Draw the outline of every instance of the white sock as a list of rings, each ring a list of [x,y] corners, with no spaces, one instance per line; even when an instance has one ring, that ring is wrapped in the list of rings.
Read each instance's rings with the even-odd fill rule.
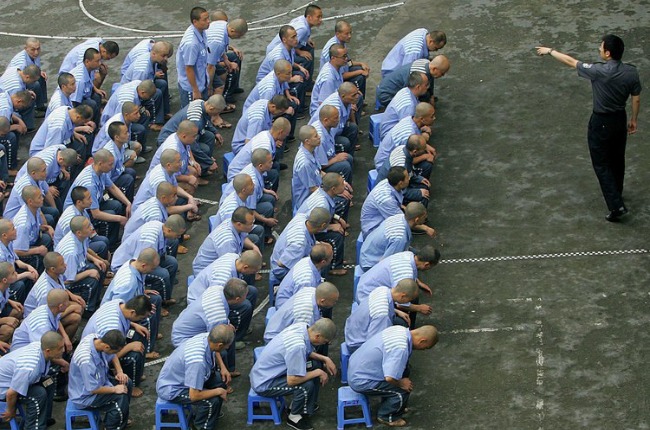
[[[288,416],[289,419],[294,422],[297,422],[303,417],[299,414],[292,414],[291,412]]]

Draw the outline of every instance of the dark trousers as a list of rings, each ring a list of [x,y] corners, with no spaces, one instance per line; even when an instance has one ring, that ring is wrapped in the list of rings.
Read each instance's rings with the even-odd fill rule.
[[[356,387],[351,382],[350,387],[354,390],[368,396],[378,396],[382,399],[378,410],[378,417],[385,421],[392,422],[400,418],[404,411],[404,409],[407,405],[409,397],[409,393],[385,381],[375,383],[377,384],[371,389],[363,389]]]
[[[588,129],[588,145],[593,167],[599,182],[603,196],[610,211],[623,207],[624,203],[622,195],[625,169],[625,155],[627,136],[627,122],[625,110],[618,113],[605,115],[593,113],[590,119]]]
[[[8,179],[8,173],[6,170],[11,169],[17,169],[17,163],[19,136],[17,132],[10,132],[5,135],[0,136],[0,144],[4,145],[5,154],[3,163],[6,163],[6,167],[4,172],[2,173],[3,177],[0,179],[4,180]]]
[[[358,75],[354,77],[349,79],[346,79],[346,81],[354,83],[362,94],[365,100],[366,94],[366,82],[367,78],[362,75]],[[353,66],[349,68],[349,71],[357,71],[363,69],[359,66]]]
[[[176,274],[178,270],[178,263],[175,257],[168,255],[164,255],[161,259],[160,265],[152,272],[146,275],[145,280],[145,284],[148,289],[156,290],[160,295],[163,301],[171,299],[174,280],[176,279]]]
[[[27,430],[34,429],[46,429],[47,418],[51,417],[51,407],[54,395],[54,384],[50,385],[46,389],[41,383],[37,383],[30,386],[25,396],[19,396],[18,401],[24,409],[25,413],[23,428]]]
[[[44,272],[43,256],[36,254],[20,258],[27,264],[30,265],[40,273]],[[46,246],[49,252],[53,250],[53,241],[51,237],[47,234],[41,232],[38,239],[34,243],[30,243],[30,248],[36,247],[42,245]]]
[[[127,384],[128,390],[127,394],[105,394],[97,395],[95,399],[91,405],[82,409],[97,410],[101,412],[105,412],[105,416],[103,422],[106,430],[122,430],[126,428],[129,415],[129,407],[133,383],[130,379]],[[116,386],[117,382],[111,378],[111,382]]]
[[[82,270],[95,269],[100,273],[100,278],[96,279],[89,276],[80,280],[73,282],[67,286],[67,289],[73,293],[82,297],[86,303],[86,312],[92,314],[99,307],[104,278],[105,278],[105,272],[103,272],[93,264],[89,264]]]
[[[220,415],[223,398],[217,396],[207,399],[191,402],[188,388],[182,390],[180,395],[170,401],[172,402],[184,405],[189,404],[192,408],[192,415],[194,428],[202,430],[211,430],[216,428],[219,415]],[[225,385],[221,380],[217,373],[213,373],[210,377],[204,384],[203,389],[224,388],[225,390]]]
[[[119,234],[120,230],[120,224],[117,222],[111,222],[92,219],[93,226],[99,235],[106,237],[109,241],[109,247],[110,251],[115,251],[121,242]],[[125,215],[125,210],[124,206],[119,200],[110,199],[109,200],[100,202],[99,209],[103,212],[110,214]]]
[[[291,414],[309,415],[313,415],[318,398],[320,385],[319,378],[315,378],[298,385],[288,387],[286,374],[274,379],[271,383],[271,388],[256,393],[265,397],[275,397],[293,395],[291,406]]]
[[[332,269],[336,268],[340,268],[343,266],[344,248],[344,235],[340,233],[332,231],[328,231],[324,232],[316,233],[315,237],[317,241],[330,243],[333,249],[333,258],[330,266]]]

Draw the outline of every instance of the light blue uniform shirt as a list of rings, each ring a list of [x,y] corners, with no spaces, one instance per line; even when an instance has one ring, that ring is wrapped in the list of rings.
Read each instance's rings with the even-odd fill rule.
[[[333,106],[339,111],[339,124],[335,127],[333,127],[332,132],[335,137],[341,134],[347,123],[350,116],[351,106],[346,106],[337,91],[328,96],[318,107],[314,113],[311,116],[309,123],[311,125],[319,120],[320,111],[323,106]]]
[[[244,104],[242,114],[244,116],[248,108],[255,102],[262,99],[271,100],[276,95],[282,95],[289,89],[288,82],[280,83],[274,71],[270,71],[263,79],[259,81],[251,91]]]
[[[324,125],[319,120],[311,124],[316,130],[317,134],[320,136],[320,145],[315,148],[315,157],[319,164],[323,167],[327,166],[329,160],[336,155],[335,140],[335,135],[337,128],[333,127],[328,131]]]
[[[397,380],[401,379],[406,368],[412,349],[412,338],[408,328],[400,326],[392,326],[375,335],[364,343],[350,358],[348,370],[348,380],[350,387],[357,391],[371,390],[384,381],[387,376]]]
[[[58,73],[69,72],[73,69],[78,65],[83,63],[83,58],[85,53],[87,49],[92,48],[100,51],[100,45],[104,43],[103,38],[91,38],[77,45],[68,52],[65,57],[60,68]]]
[[[61,173],[61,167],[57,161],[57,156],[59,151],[66,149],[66,146],[62,144],[54,144],[38,152],[33,156],[43,160],[46,165],[46,177],[45,182],[52,184],[58,179]],[[27,163],[25,163],[16,175],[16,180],[20,179],[22,176],[27,174]]]
[[[182,38],[177,52],[176,59],[178,82],[179,86],[185,91],[191,92],[192,88],[188,80],[185,67],[190,66],[194,68],[196,84],[198,88],[201,92],[206,88],[208,80],[207,67],[208,49],[206,32],[200,32],[191,24],[186,30]]]
[[[80,103],[85,99],[91,98],[93,92],[95,73],[96,75],[96,70],[88,71],[83,62],[73,68],[70,72],[74,77],[76,81],[76,91],[69,97],[72,102]]]
[[[276,379],[285,375],[302,377],[306,375],[307,371],[306,365],[308,356],[312,353],[313,348],[309,338],[307,323],[298,323],[286,328],[267,345],[251,370],[249,378],[251,386],[255,392],[263,392],[272,387],[272,382]]]
[[[315,159],[315,154],[310,152],[301,144],[295,156],[293,167],[293,172],[291,181],[292,187],[292,204],[293,212],[296,213],[298,209],[311,193],[310,188],[314,187],[318,187],[322,184],[321,169],[321,164]]]
[[[23,49],[14,56],[10,62],[7,68],[11,67],[21,69],[21,70],[30,65],[35,65],[41,69],[41,60],[40,55],[35,58],[30,57],[26,50]]]
[[[56,109],[60,107],[65,106],[71,108],[73,107],[70,98],[63,93],[60,88],[57,88],[51,97],[45,114],[45,118],[49,117],[50,114]]]
[[[54,145],[66,145],[70,143],[72,138],[75,126],[72,121],[69,112],[68,106],[61,106],[50,114],[44,121],[35,135],[30,145],[29,155],[32,157],[42,150]]]
[[[301,259],[289,272],[282,281],[278,289],[275,301],[275,308],[279,308],[299,291],[306,287],[317,287],[321,281],[321,276],[320,272],[313,263],[309,255]]]
[[[308,198],[304,201],[298,209],[296,214],[310,214],[313,209],[319,207],[325,209],[329,211],[331,216],[334,216],[336,207],[336,203],[333,198],[328,195],[320,186],[317,190],[310,194]]]
[[[141,101],[137,91],[137,87],[143,81],[139,80],[134,80],[132,81],[121,85],[110,97],[102,113],[100,124],[103,125],[113,116],[118,113],[122,113],[122,107],[125,102],[132,102],[138,106],[141,106]]]
[[[281,307],[279,307],[266,326],[264,334],[264,342],[268,343],[287,327],[296,323],[304,323],[310,326],[319,319],[321,318],[321,313],[318,305],[316,301],[316,288],[312,287],[304,287],[291,297],[285,301]]]
[[[403,193],[398,191],[389,183],[386,178],[377,184],[366,198],[362,206],[360,222],[362,234],[365,237],[384,221],[388,217],[402,213],[401,207],[403,200]]]
[[[168,182],[175,186],[179,185],[174,174],[170,175],[160,164],[149,171],[148,171],[134,198],[132,205],[132,213],[135,213],[140,205],[152,197],[156,197],[156,192],[159,184],[163,182]]]
[[[221,199],[217,213],[215,216],[215,225],[220,225],[223,221],[227,220],[231,220],[232,214],[237,208],[242,206],[246,207],[246,202],[241,200],[237,193],[233,192]]]
[[[111,264],[112,271],[117,271],[125,262],[138,257],[141,251],[147,248],[152,248],[156,250],[161,257],[165,254],[166,240],[163,233],[163,223],[159,221],[151,221],[146,223],[136,230],[133,234],[128,237],[124,236],[121,244],[115,252]]]
[[[371,268],[381,260],[396,253],[408,250],[412,238],[411,230],[405,218],[404,214],[398,214],[388,218],[384,221],[364,239],[361,249],[359,265],[363,268]]]
[[[9,263],[13,265],[19,258],[15,252],[13,248],[13,241],[10,241],[6,246],[0,241],[0,261]]]
[[[380,127],[380,139],[383,139],[390,130],[402,119],[408,117],[412,117],[415,113],[415,109],[418,103],[418,100],[409,88],[402,88],[391,101],[382,116]]]
[[[96,153],[100,149],[101,149],[111,140],[108,134],[108,127],[114,122],[118,121],[127,124],[126,122],[121,112],[118,112],[107,120],[100,129],[98,133],[93,142],[92,153]],[[130,137],[131,135],[131,124],[128,124],[128,131]]]
[[[164,150],[169,149],[173,149],[180,153],[181,157],[181,167],[178,173],[174,173],[175,176],[188,174],[189,170],[189,165],[191,152],[190,145],[186,145],[181,142],[177,134],[175,133],[167,137],[163,144],[158,148],[153,157],[148,171],[150,171],[158,165],[160,164],[160,158]]]
[[[8,93],[9,95],[13,95],[17,92],[22,91],[26,89],[26,85],[22,78],[19,74],[19,70],[16,68],[10,67],[12,68],[7,68],[5,72],[0,77],[0,91]]]
[[[165,223],[168,217],[168,213],[167,208],[162,205],[156,196],[150,198],[137,207],[136,211],[132,213],[124,228],[123,236],[127,236],[133,233],[144,224],[150,221],[158,221]]]
[[[63,213],[60,217],[57,223],[55,230],[53,239],[55,248],[61,240],[70,230],[70,223],[72,219],[76,216],[83,216],[90,220],[89,214],[85,211],[81,212],[73,205],[66,207]]]
[[[62,275],[57,279],[52,278],[45,272],[43,272],[38,279],[30,291],[24,303],[24,314],[26,318],[38,307],[47,303],[47,295],[51,289],[60,289],[65,290],[64,279]]]
[[[239,259],[239,254],[232,253],[228,253],[215,260],[201,271],[195,278],[193,282],[188,286],[187,301],[189,304],[199,299],[205,290],[212,286],[219,286],[223,287],[230,278],[239,278],[239,274],[234,263]]]
[[[137,58],[144,53],[148,53],[152,50],[155,40],[147,38],[140,41],[131,49],[125,58],[120,69],[121,76],[123,76],[135,60]]]
[[[385,136],[381,141],[374,158],[375,169],[379,170],[393,150],[398,146],[406,145],[409,137],[414,134],[421,134],[421,132],[413,120],[413,118],[409,116],[400,120]]]
[[[385,286],[381,286],[372,291],[369,296],[362,300],[357,308],[347,319],[345,325],[345,341],[348,346],[355,349],[359,347],[368,339],[387,328],[393,326],[393,318],[395,315],[395,305],[391,293],[391,289]]]
[[[240,150],[233,159],[228,167],[227,179],[229,182],[233,180],[235,176],[241,172],[245,167],[251,163],[252,152],[260,148],[267,149],[271,154],[273,158],[275,157],[276,147],[275,139],[274,139],[269,130],[263,130],[252,138],[249,142],[242,146]]]
[[[113,183],[108,173],[99,174],[93,169],[93,165],[87,165],[77,177],[71,186],[64,204],[64,208],[67,208],[68,206],[73,204],[71,196],[71,193],[74,188],[78,186],[85,186],[90,192],[92,199],[90,210],[99,209],[100,203],[102,201],[105,190],[113,186]]]
[[[412,31],[401,39],[389,52],[383,61],[381,68],[382,76],[384,76],[400,66],[411,63],[418,59],[428,59],[429,53],[426,41],[426,37],[429,32],[425,28],[421,28]]]
[[[207,333],[215,326],[221,324],[229,324],[228,316],[230,311],[226,298],[224,294],[222,285],[213,285],[204,291],[202,295],[196,300],[190,303],[181,313],[173,323],[171,336],[174,347],[177,347],[189,339],[201,333]]]
[[[125,302],[136,296],[144,294],[145,279],[145,275],[140,272],[131,265],[134,260],[129,260],[120,267],[109,285],[105,293],[101,302],[101,306],[103,306],[107,303],[119,299]]]
[[[14,216],[13,221],[17,233],[17,237],[13,244],[14,249],[17,251],[28,251],[32,245],[34,245],[39,238],[39,234],[41,225],[41,208],[37,209],[35,216],[28,208],[27,205],[23,205]]]
[[[54,250],[62,255],[67,266],[64,277],[67,282],[73,282],[77,274],[85,270],[88,266],[87,256],[89,241],[87,238],[82,242],[76,237],[72,231],[69,231],[61,240],[57,245]]]
[[[261,63],[256,76],[256,83],[258,83],[271,72],[273,72],[276,61],[281,60],[287,60],[292,66],[295,62],[295,49],[288,50],[283,44],[279,44],[269,51]]]
[[[101,352],[97,350],[94,344],[94,340],[101,337],[93,332],[82,339],[75,351],[70,363],[68,391],[69,400],[79,407],[83,408],[91,405],[97,396],[91,392],[103,387],[114,387],[109,378],[109,365],[114,355]]]
[[[30,386],[39,382],[42,378],[46,376],[49,369],[49,363],[46,361],[41,348],[40,340],[17,350],[13,350],[0,360],[0,399],[5,401],[7,392],[10,388],[17,392],[20,396],[27,396],[27,392]]]
[[[14,112],[13,104],[10,93],[0,93],[0,116],[4,117],[11,121]]]
[[[317,109],[324,101],[328,97],[335,92],[337,92],[339,87],[344,81],[341,70],[337,70],[332,64],[328,62],[321,66],[321,68],[315,82],[312,92],[310,107],[310,115],[313,115]]]
[[[245,232],[239,232],[235,229],[231,220],[225,220],[220,224],[205,238],[198,251],[192,263],[194,276],[196,276],[205,268],[220,257],[228,253],[241,254],[243,249],[245,239],[249,234]]]
[[[112,181],[116,181],[122,174],[125,170],[124,163],[126,147],[124,145],[120,148],[115,142],[111,140],[102,148],[108,150],[112,154],[114,158],[114,162],[112,170],[108,174]]]
[[[291,26],[296,30],[298,42],[298,47],[302,47],[306,46],[308,42],[311,35],[311,28],[303,14],[291,20],[289,24]],[[272,49],[281,44],[281,40],[278,33],[267,46],[266,51],[267,55]]]
[[[124,315],[120,307],[125,301],[121,299],[116,299],[106,303],[102,303],[101,307],[92,315],[85,327],[82,336],[83,338],[94,333],[100,337],[105,335],[109,330],[119,330],[125,337],[130,327],[130,322]]]
[[[208,340],[208,333],[200,333],[188,340],[175,349],[166,361],[161,370],[156,383],[156,390],[159,398],[167,401],[171,401],[177,397],[186,389],[190,389],[203,390],[205,382],[209,379],[213,371],[215,371],[215,353],[210,350]]]
[[[246,207],[252,210],[256,210],[257,203],[264,193],[264,175],[251,164],[248,164],[240,173],[249,175],[253,181],[254,187],[254,192],[246,199]],[[222,200],[224,199],[232,193],[235,193],[234,186],[231,180],[224,190],[222,196]]]
[[[123,85],[137,80],[141,81],[146,80],[155,80],[156,64],[152,62],[150,51],[146,51],[139,54],[133,61],[122,75],[121,82]]]
[[[404,279],[411,279],[416,280],[418,275],[417,268],[415,264],[414,254],[410,251],[403,251],[390,256],[384,259],[362,275],[357,286],[357,294],[356,301],[358,303],[365,298],[376,288],[380,286],[385,286],[392,288],[396,286],[398,282]]]
[[[250,105],[250,106],[242,116],[236,126],[232,141],[232,152],[237,155],[245,144],[245,141],[250,140],[255,136],[261,132],[268,130],[272,127],[273,118],[268,108],[269,99],[259,99]],[[229,167],[229,171],[232,166],[232,162]]]
[[[323,47],[321,52],[320,63],[321,69],[325,64],[330,62],[329,50],[333,44],[339,44],[347,48],[347,44],[342,42],[335,36],[334,36],[328,40]],[[347,63],[346,65],[342,66],[340,70],[341,74],[345,74],[349,71],[349,67]]]
[[[293,217],[281,234],[274,248],[271,258],[270,264],[272,272],[278,271],[280,267],[278,263],[282,263],[285,268],[289,270],[301,259],[310,254],[312,248],[316,241],[313,235],[309,233],[306,226],[307,216],[303,214],[298,214]]]
[[[3,217],[7,219],[12,219],[17,213],[20,208],[26,205],[22,197],[22,192],[26,186],[34,186],[40,189],[44,197],[49,191],[49,186],[46,181],[36,181],[29,175],[23,175],[22,177],[18,178],[14,185],[8,198],[4,212]]]
[[[228,21],[211,21],[209,28],[205,31],[207,38],[207,43],[209,50],[207,59],[207,63],[211,65],[215,65],[222,61],[224,55],[227,51],[229,43],[229,37],[227,27]]]
[[[38,306],[26,319],[21,322],[21,324],[14,332],[11,344],[11,351],[15,351],[28,345],[33,342],[40,342],[41,338],[46,332],[51,331],[58,332],[59,324],[61,317],[61,313],[55,316],[46,304]]]

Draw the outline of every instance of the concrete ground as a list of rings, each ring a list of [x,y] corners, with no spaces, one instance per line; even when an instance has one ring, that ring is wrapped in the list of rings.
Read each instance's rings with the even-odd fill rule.
[[[439,232],[437,238],[415,237],[415,247],[431,241],[442,251],[443,263],[422,277],[434,289],[433,316],[419,318],[419,324],[435,324],[441,332],[440,342],[432,351],[414,352],[412,358],[414,390],[408,421],[412,429],[574,429],[650,429],[647,353],[649,348],[647,305],[650,299],[647,238],[650,204],[648,194],[650,150],[645,143],[650,122],[643,106],[636,135],[629,138],[625,198],[631,213],[619,225],[605,222],[606,209],[586,152],[586,126],[591,108],[590,86],[570,69],[547,57],[535,57],[533,47],[541,43],[588,61],[597,61],[599,38],[608,31],[622,36],[628,46],[624,59],[640,68],[642,82],[650,82],[647,46],[650,1],[525,2],[520,0],[447,2],[415,0],[392,2],[321,0],[325,18],[346,14],[355,31],[350,54],[369,63],[373,71],[368,88],[370,113],[381,59],[398,39],[416,27],[446,30],[450,42],[442,52],[453,62],[451,72],[435,84],[439,99],[433,142],[440,154],[434,170],[430,219]],[[21,46],[23,37],[7,36],[5,32],[59,36],[143,37],[165,31],[182,32],[188,24],[189,3],[181,6],[171,0],[115,2],[60,0],[56,2],[6,0],[0,23],[0,63],[5,64]],[[268,18],[295,8],[292,18],[303,11],[303,2],[283,0],[263,3],[246,0],[224,6],[230,16],[256,21],[251,27],[274,26],[253,31],[235,44],[246,52],[242,85],[249,91],[265,46],[286,17]],[[238,355],[238,367],[245,375],[236,381],[218,428],[244,426],[252,349],[262,341],[264,308],[254,320],[249,348]],[[207,233],[207,216],[216,212],[216,206],[207,204],[201,209],[205,220],[191,225],[190,254],[180,257],[180,282],[174,293],[181,303],[172,308],[174,316],[184,307],[185,277],[190,273],[193,254]],[[155,380],[161,364],[147,366],[146,397],[131,402],[134,429],[152,429]],[[363,137],[363,149],[356,154],[355,203],[350,220],[358,220],[374,149]],[[321,430],[335,427],[337,380],[324,387],[314,425]],[[78,41],[42,39],[44,66],[53,78],[64,55]],[[334,280],[343,294],[333,316],[341,331],[351,303],[352,274]],[[282,172],[280,218],[283,226],[290,215],[289,172]],[[222,178],[199,190],[199,197],[217,202]],[[312,32],[319,47],[332,35],[334,19]],[[148,32],[115,29],[92,21],[80,10],[79,3],[103,22]],[[346,248],[347,260],[354,261],[354,227]],[[110,82],[115,80],[123,54],[111,64]],[[168,339],[159,343],[164,357],[172,351]],[[124,54],[137,42],[133,39],[120,41]],[[62,404],[56,404],[57,428],[62,428]],[[168,336],[172,318],[164,320],[162,332]],[[256,422],[255,428],[270,429],[272,425]],[[229,149],[228,144],[217,152],[218,158]],[[338,360],[338,347],[332,347],[332,356]],[[296,144],[285,160],[293,160]],[[363,12],[386,4],[387,9]],[[267,277],[258,285],[264,292]],[[223,132],[228,143],[232,131]],[[233,123],[238,114],[226,116]],[[367,116],[360,127],[367,130]]]

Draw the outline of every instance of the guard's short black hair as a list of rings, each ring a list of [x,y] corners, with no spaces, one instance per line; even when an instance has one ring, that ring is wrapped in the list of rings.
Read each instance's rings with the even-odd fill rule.
[[[85,194],[88,190],[86,187],[82,186],[75,186],[71,191],[71,198],[73,202],[73,204],[77,202],[78,201],[83,200],[85,196]]]
[[[102,45],[107,52],[108,53],[115,56],[119,55],[119,45],[114,41],[112,41],[108,40],[110,41],[105,41]]]
[[[607,34],[601,39],[604,45],[603,47],[605,51],[609,51],[612,59],[619,61],[621,60],[624,52],[624,44],[623,40],[619,37],[615,35],[611,34]]]
[[[101,341],[109,346],[112,351],[118,351],[122,349],[126,344],[126,340],[122,332],[118,329],[108,330],[101,338]]]
[[[387,176],[387,179],[389,184],[394,187],[395,186],[404,179],[404,175],[407,170],[404,166],[394,166],[389,169]]]
[[[196,20],[199,20],[202,14],[207,12],[206,8],[200,7],[195,7],[191,9],[190,17],[192,22]]]
[[[93,48],[88,48],[84,53],[83,61],[90,61],[94,59],[95,55],[99,54],[99,52],[97,49]]]

